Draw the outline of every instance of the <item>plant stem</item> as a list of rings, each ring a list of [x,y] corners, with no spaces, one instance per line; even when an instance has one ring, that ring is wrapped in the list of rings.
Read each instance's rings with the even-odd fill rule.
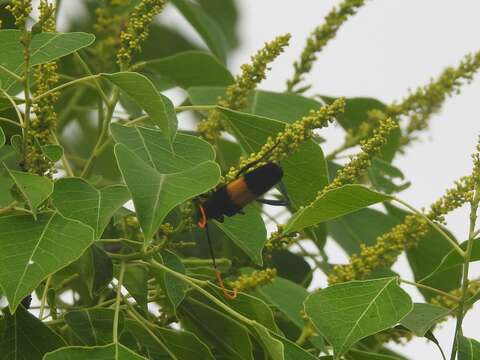
[[[5,97],[9,100],[15,110],[16,113],[22,128],[24,127],[24,121],[20,110],[14,100],[6,91],[1,88],[0,89],[0,90]]]
[[[200,286],[199,283],[204,285],[209,283],[207,281],[203,281],[191,278],[183,274],[177,272],[159,263],[154,260],[150,260],[148,263],[140,262],[140,263],[149,265],[150,266],[169,273],[184,282],[191,286],[221,308],[230,315],[245,324],[249,325],[253,325],[257,322],[251,320],[239,313],[232,309]]]
[[[22,125],[17,122],[14,121],[3,117],[0,117],[0,121],[3,121],[14,125],[18,127],[22,128]]]
[[[46,281],[44,289],[42,296],[41,301],[39,312],[39,319],[43,319],[43,318],[45,307],[46,300],[51,280],[51,276],[49,276]]]
[[[454,360],[456,356],[458,348],[458,337],[462,335],[462,325],[465,312],[465,301],[467,300],[469,281],[468,277],[469,273],[469,268],[475,236],[475,228],[477,217],[477,212],[480,199],[480,194],[478,184],[475,188],[474,198],[471,203],[469,234],[466,252],[464,257],[462,281],[461,297],[459,302],[457,314],[457,320],[452,348],[450,360]]]
[[[412,206],[406,202],[396,197],[391,196],[391,199],[403,205],[416,214],[422,217],[436,230],[442,235],[463,258],[465,257],[465,253],[457,243],[457,242],[450,237],[442,228],[424,214],[416,209]]]
[[[123,261],[120,266],[120,271],[118,279],[117,290],[115,306],[114,320],[113,323],[113,341],[114,343],[118,343],[118,326],[119,318],[120,304],[122,296],[121,291],[124,277],[125,269],[125,264]]]
[[[93,77],[93,74],[88,65],[83,59],[78,52],[74,52],[75,57],[88,75]],[[94,78],[93,82],[104,102],[108,104],[109,100],[103,89],[100,84],[97,78]]]
[[[107,103],[107,113],[104,118],[97,141],[89,159],[88,159],[80,176],[84,178],[88,176],[91,170],[94,160],[100,155],[104,148],[103,145],[110,140],[108,139],[104,140],[104,138],[108,132],[109,125],[111,121],[113,114],[115,108],[118,101],[119,96],[119,92],[118,88],[115,88],[112,96],[112,100]]]
[[[32,101],[35,102],[44,97],[50,94],[75,84],[100,78],[102,74],[97,74],[95,75],[91,75],[81,78],[76,79],[66,83],[64,83],[41,94],[37,95],[36,97],[32,98]]]
[[[14,210],[14,209],[18,202],[14,201],[13,202],[6,206],[2,208],[0,208],[0,215],[7,213],[12,210]]]
[[[399,278],[399,280],[403,283],[414,286],[418,288],[422,288],[438,294],[447,297],[457,302],[461,301],[459,300],[461,299],[453,295],[443,291],[436,288],[430,287],[430,286],[415,282],[413,282],[403,279]]]

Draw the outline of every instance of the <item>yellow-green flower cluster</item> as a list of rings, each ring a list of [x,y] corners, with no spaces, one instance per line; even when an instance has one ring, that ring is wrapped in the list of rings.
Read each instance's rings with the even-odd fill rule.
[[[121,228],[121,230],[123,230],[125,238],[126,238],[141,242],[144,240],[143,234],[140,228],[140,226],[137,217],[134,215],[127,215],[120,224]]]
[[[324,48],[330,40],[334,38],[342,24],[351,16],[355,14],[360,7],[364,5],[365,1],[363,0],[345,0],[340,5],[338,9],[334,7],[325,18],[325,23],[314,30],[307,40],[306,46],[302,53],[299,61],[294,63],[294,74],[291,80],[287,80],[287,90],[289,91],[302,92],[308,89],[309,86],[298,89],[294,89],[300,82],[304,80],[304,75],[310,71],[316,59],[316,54]]]
[[[465,203],[473,200],[473,196],[474,184],[472,176],[465,176],[454,183],[454,187],[446,191],[445,195],[432,204],[429,213],[426,215],[431,219],[441,223],[445,223],[445,215],[454,210],[460,207]]]
[[[114,63],[113,59],[118,47],[120,44],[120,34],[124,24],[128,18],[126,11],[130,1],[128,0],[103,0],[101,5],[95,10],[96,18],[96,22],[94,26],[96,37],[95,48],[97,65],[96,65],[98,72],[105,71],[112,71],[114,68]]]
[[[458,302],[451,298],[443,295],[439,295],[435,297],[429,301],[433,304],[441,306],[446,308],[451,309],[455,308],[458,304]],[[470,298],[471,296],[478,295],[480,288],[480,279],[477,279],[470,281],[467,290],[467,294],[466,299]],[[462,289],[458,288],[448,292],[449,294],[460,298],[462,297]],[[467,310],[473,305],[471,303],[468,308],[464,310]]]
[[[419,215],[407,215],[403,223],[394,227],[388,232],[377,238],[375,245],[369,246],[362,244],[361,249],[359,254],[353,254],[350,258],[350,264],[335,266],[332,273],[329,278],[329,283],[335,283],[367,278],[374,270],[383,267],[388,267],[394,263],[401,252],[415,245],[421,237],[427,233],[428,229],[427,221]],[[444,222],[444,216],[450,212],[460,207],[466,202],[472,201],[474,187],[480,180],[480,141],[476,149],[476,153],[472,155],[473,161],[473,167],[472,174],[457,181],[452,189],[448,189],[443,197],[432,204],[425,216],[432,221],[437,222]]]
[[[121,45],[117,55],[117,61],[121,68],[122,69],[126,69],[131,63],[133,55],[141,50],[141,44],[149,37],[149,27],[154,17],[162,11],[166,3],[166,0],[142,0],[134,9],[130,15],[128,21],[126,28],[120,35]]]
[[[231,282],[230,285],[237,290],[245,292],[255,289],[256,287],[264,285],[272,281],[277,275],[277,270],[274,268],[268,268],[263,270],[255,271],[248,275],[244,275],[240,276],[237,280]]]
[[[294,232],[293,233],[285,234],[283,225],[277,225],[277,231],[273,232],[272,233],[266,242],[264,248],[264,252],[269,253],[274,250],[278,250],[287,248],[298,240],[298,234]]]
[[[52,134],[55,132],[57,123],[57,115],[54,106],[59,96],[59,92],[53,92],[48,95],[43,97],[33,104],[32,109],[35,115],[32,119],[27,130],[27,148],[25,157],[26,165],[29,171],[41,175],[48,175],[52,177],[54,164],[42,152],[38,145],[43,145],[52,143]],[[35,81],[35,90],[33,94],[35,96],[45,93],[56,86],[59,80],[58,67],[57,63],[54,61],[36,66],[33,73]],[[53,4],[49,4],[47,0],[42,0],[39,5],[41,30],[45,32],[53,32],[56,30],[55,21],[55,9]]]
[[[372,158],[379,153],[383,145],[386,144],[389,133],[398,127],[397,123],[389,118],[383,118],[378,126],[374,131],[372,136],[367,140],[361,142],[361,148],[362,152],[355,156],[350,162],[337,172],[336,178],[317,195],[320,196],[322,195],[327,191],[331,190],[344,185],[357,182],[359,178],[371,165]]]
[[[266,43],[255,55],[251,57],[251,63],[241,65],[241,74],[237,75],[233,84],[227,87],[225,99],[220,98],[217,103],[220,106],[235,110],[241,109],[247,106],[247,100],[250,93],[262,80],[266,78],[266,73],[268,69],[268,65],[280,55],[288,44],[291,35],[288,34],[276,37],[273,41]],[[198,126],[198,132],[206,139],[212,141],[216,139],[225,128],[219,111],[214,110],[209,113],[209,117],[201,121]]]
[[[378,237],[375,245],[369,246],[361,244],[360,254],[353,254],[350,258],[349,264],[335,266],[332,273],[328,279],[330,284],[368,278],[373,271],[382,267],[389,267],[394,263],[401,252],[417,243],[419,239],[425,235],[428,231],[427,221],[423,218],[417,215],[407,215],[403,223],[396,226],[386,233]]]
[[[442,105],[448,96],[459,93],[462,85],[471,81],[474,75],[480,69],[480,51],[473,55],[469,54],[464,58],[456,68],[450,67],[443,71],[441,75],[435,80],[431,81],[428,85],[421,87],[408,95],[401,103],[389,105],[388,112],[388,116],[409,118],[409,122],[405,130],[405,134],[402,139],[402,145],[405,145],[416,139],[413,133],[426,129],[428,126],[428,121],[432,115],[439,111]]]
[[[275,139],[269,137],[266,142],[258,152],[251,154],[247,157],[241,160],[238,168],[232,167],[225,177],[225,181],[228,182],[236,178],[240,169],[249,164],[256,162],[256,167],[260,166],[268,162],[272,162],[277,163],[297,150],[301,143],[311,138],[313,134],[313,130],[322,128],[328,126],[329,123],[333,122],[336,116],[344,111],[345,103],[345,98],[339,98],[329,105],[322,106],[319,110],[311,110],[308,115],[293,123],[287,124],[282,132],[278,133]]]
[[[31,0],[12,0],[9,5],[6,6],[6,9],[11,12],[15,20],[15,24],[18,29],[24,29],[26,25],[26,22],[32,10]]]

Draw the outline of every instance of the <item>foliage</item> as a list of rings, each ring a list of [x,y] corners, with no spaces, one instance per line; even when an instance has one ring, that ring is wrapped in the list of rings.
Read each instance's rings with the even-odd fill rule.
[[[462,335],[462,318],[480,297],[480,281],[469,278],[469,264],[480,259],[476,214],[480,197],[480,144],[473,156],[473,169],[425,211],[416,210],[397,195],[410,184],[394,163],[396,154],[406,151],[419,132],[428,129],[429,119],[480,68],[480,53],[470,55],[400,101],[389,104],[370,98],[334,98],[327,95],[308,95],[305,81],[319,53],[349,18],[361,11],[365,1],[346,0],[328,14],[324,23],[314,30],[294,67],[285,93],[257,89],[275,59],[288,47],[289,33],[267,42],[234,77],[225,64],[238,42],[238,14],[234,0],[106,0],[79,0],[85,11],[67,24],[68,32],[56,32],[56,20],[62,16],[49,1],[40,0],[38,19],[33,15],[31,0],[0,1],[0,198],[0,359],[252,359],[407,359],[387,348],[390,340],[406,342],[415,336],[426,338],[443,350],[434,334],[437,325],[451,315],[457,320],[450,359],[480,359],[479,341]],[[233,217],[209,219],[207,229],[203,229],[200,204],[222,186],[241,177],[246,165],[251,170],[273,162],[283,169],[283,181],[266,198],[278,197],[278,189],[289,202],[280,214],[254,201]],[[174,6],[204,41],[204,51],[191,43],[188,36],[154,20],[168,6]],[[448,230],[444,216],[465,204],[470,207],[469,238],[459,243]],[[322,129],[338,121],[346,138],[339,148],[324,155]],[[339,244],[350,257],[347,264],[330,264],[324,250],[327,237]],[[416,282],[403,279],[390,268],[405,251]],[[404,285],[417,286],[426,301],[413,303]],[[163,91],[176,88],[185,96],[178,106]],[[318,288],[317,272],[329,277],[329,286]],[[345,160],[346,150],[358,151]]]

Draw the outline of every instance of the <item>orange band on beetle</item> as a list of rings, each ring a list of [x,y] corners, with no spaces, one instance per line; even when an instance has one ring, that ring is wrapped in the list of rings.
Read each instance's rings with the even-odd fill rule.
[[[216,277],[219,284],[223,291],[225,297],[226,297],[231,300],[234,300],[237,296],[237,290],[238,289],[234,288],[231,293],[227,290],[224,284],[223,279],[219,270],[218,269],[214,269],[215,271]]]
[[[203,229],[204,228],[205,228],[207,221],[207,219],[205,211],[202,205],[200,204],[198,204],[201,215],[201,218],[199,222],[198,221],[198,226]]]

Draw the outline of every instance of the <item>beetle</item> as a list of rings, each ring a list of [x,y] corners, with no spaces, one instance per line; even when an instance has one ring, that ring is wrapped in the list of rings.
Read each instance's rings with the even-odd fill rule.
[[[208,220],[214,219],[220,222],[224,222],[224,216],[232,217],[237,214],[244,214],[242,209],[251,202],[256,201],[266,204],[276,206],[287,206],[289,203],[288,195],[282,182],[283,172],[282,168],[278,165],[272,162],[268,162],[248,172],[251,167],[261,161],[261,159],[247,165],[239,171],[238,178],[220,187],[216,190],[205,200],[198,203],[200,218],[198,225],[200,228],[205,229],[210,253],[217,280],[223,290],[225,296],[231,299],[236,298],[236,289],[230,294],[225,287],[223,281],[221,274],[216,265],[214,253],[208,229]],[[278,184],[286,200],[276,200],[259,198]]]

